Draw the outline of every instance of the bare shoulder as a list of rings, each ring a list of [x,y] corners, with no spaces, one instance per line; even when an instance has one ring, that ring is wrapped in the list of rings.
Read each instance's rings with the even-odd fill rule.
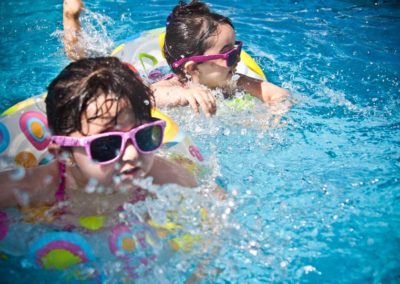
[[[152,169],[150,173],[154,178],[154,183],[162,185],[163,184],[177,184],[186,187],[194,187],[198,185],[194,177],[191,173],[181,166],[175,163],[158,156],[155,156],[154,163]]]

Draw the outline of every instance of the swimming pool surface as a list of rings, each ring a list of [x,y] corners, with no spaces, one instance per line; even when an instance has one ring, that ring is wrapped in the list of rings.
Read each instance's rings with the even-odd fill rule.
[[[400,283],[400,277],[400,29],[400,5],[398,1],[228,1],[207,1],[217,11],[230,17],[235,24],[237,36],[266,73],[269,80],[290,90],[295,104],[283,117],[278,127],[269,127],[271,120],[260,105],[253,111],[231,111],[222,104],[216,117],[210,120],[188,114],[183,110],[176,116],[183,126],[198,143],[218,171],[220,183],[226,186],[233,209],[227,217],[230,225],[221,236],[219,250],[212,257],[204,283]],[[68,62],[57,33],[62,27],[62,1],[40,1],[12,0],[0,2],[0,19],[1,111],[26,98],[44,92],[48,83]],[[98,35],[100,47],[110,50],[109,41],[116,43],[139,31],[164,26],[166,18],[176,1],[86,1],[86,5],[94,15],[103,17],[108,36]],[[7,283],[40,283],[50,279],[69,282],[56,273],[26,268],[23,263],[12,263],[0,260],[0,272]],[[190,255],[175,257],[169,266],[164,266],[167,283],[182,283],[183,272],[190,264]],[[112,283],[119,276],[115,271],[104,282]],[[94,25],[91,32],[94,38],[103,26]],[[85,15],[90,26],[95,16]]]

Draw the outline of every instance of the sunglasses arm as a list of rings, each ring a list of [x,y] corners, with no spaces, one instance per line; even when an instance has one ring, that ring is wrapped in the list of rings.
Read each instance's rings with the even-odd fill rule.
[[[72,137],[64,136],[52,136],[51,138],[51,142],[58,145],[62,146],[71,147],[81,147],[85,146],[86,142],[86,139],[81,139]]]

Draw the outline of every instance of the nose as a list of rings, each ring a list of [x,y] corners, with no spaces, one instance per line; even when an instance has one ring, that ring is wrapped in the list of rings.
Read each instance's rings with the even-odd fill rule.
[[[128,140],[126,143],[125,148],[122,150],[123,152],[121,156],[122,157],[122,161],[126,162],[127,161],[136,161],[139,159],[140,155],[136,148],[133,144],[131,140]]]

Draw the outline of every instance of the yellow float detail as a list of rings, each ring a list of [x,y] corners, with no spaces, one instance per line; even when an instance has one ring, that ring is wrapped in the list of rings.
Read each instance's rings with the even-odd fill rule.
[[[162,32],[159,36],[158,40],[161,52],[163,58],[165,58],[164,47],[166,33],[164,32],[166,31]]]
[[[162,113],[156,109],[153,108],[152,111],[151,116],[166,121],[166,127],[164,133],[164,138],[163,142],[164,144],[172,141],[177,136],[179,132],[179,128],[177,124],[170,118],[166,115]]]
[[[125,46],[125,44],[122,44],[120,45],[113,50],[111,54],[111,56],[113,56],[122,50]]]
[[[80,217],[79,220],[79,224],[84,228],[94,231],[99,229],[103,227],[104,226],[105,218],[104,216],[86,216],[84,217]]]
[[[42,258],[42,264],[44,268],[49,269],[65,269],[73,265],[75,265],[81,263],[81,259],[77,256],[70,252],[63,249],[52,249],[47,255]]]
[[[265,79],[266,79],[266,77],[263,71],[249,54],[243,50],[242,49],[240,57],[241,59],[249,69],[250,69]]]
[[[173,239],[169,242],[171,247],[176,251],[180,250],[181,249],[185,251],[190,251],[195,243],[201,240],[201,237],[198,235],[185,234],[185,235]]]

